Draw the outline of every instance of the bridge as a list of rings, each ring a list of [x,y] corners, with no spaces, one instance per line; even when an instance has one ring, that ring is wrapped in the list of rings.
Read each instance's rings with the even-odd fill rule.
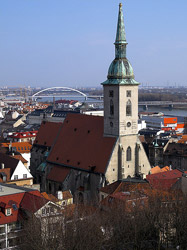
[[[139,105],[142,106],[146,105],[153,106],[157,106],[172,105],[187,105],[187,102],[179,102],[165,101],[148,101],[144,102],[139,102]]]
[[[30,97],[33,101],[33,99],[42,98],[47,98],[52,97],[56,98],[73,99],[80,99],[80,98],[85,101],[89,100],[87,99],[94,100],[94,102],[100,102],[103,100],[103,96],[89,95],[86,94],[76,89],[67,87],[51,87],[39,91],[34,94]],[[180,105],[187,105],[187,102],[181,101],[182,102],[164,101],[142,101],[138,103],[139,106],[143,106],[145,110],[148,109],[148,106],[166,106],[170,109],[171,109],[175,106]],[[73,92],[74,94],[71,93]]]
[[[171,109],[175,106],[183,106],[187,105],[187,102],[181,101],[181,102],[165,101],[147,101],[145,102],[139,102],[138,104],[139,106],[143,106],[144,111],[145,110],[148,110],[148,106],[164,106],[169,108],[169,110],[173,110]]]
[[[85,100],[89,99],[87,98],[93,99],[100,100],[104,97],[103,96],[87,95],[84,93],[76,89],[71,88],[67,87],[51,87],[39,91],[31,96],[32,100],[38,98],[47,98],[51,97],[58,98],[62,98],[62,97],[67,99],[68,98],[74,99],[77,98],[83,98]],[[71,94],[69,95],[63,94],[69,92],[75,92],[76,94],[77,95],[73,95]],[[62,91],[62,94],[59,94],[59,90]],[[42,94],[45,93],[46,93],[47,91],[47,94]]]

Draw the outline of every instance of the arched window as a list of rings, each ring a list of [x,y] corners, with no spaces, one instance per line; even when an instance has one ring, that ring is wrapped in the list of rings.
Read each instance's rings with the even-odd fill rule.
[[[110,115],[114,115],[114,105],[112,100],[110,100]]]
[[[130,100],[128,100],[126,104],[126,116],[131,116],[132,114],[132,105]]]
[[[126,154],[126,161],[131,161],[131,149],[130,145],[127,149]]]

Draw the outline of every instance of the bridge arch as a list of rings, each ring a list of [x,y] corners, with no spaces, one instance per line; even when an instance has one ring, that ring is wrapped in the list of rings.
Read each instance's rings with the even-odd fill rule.
[[[37,95],[48,90],[55,89],[64,89],[66,92],[68,90],[76,92],[83,96],[87,99],[87,95],[84,93],[78,90],[72,88],[66,87],[49,87],[51,88],[47,88],[39,91],[32,95],[32,98],[39,96]]]

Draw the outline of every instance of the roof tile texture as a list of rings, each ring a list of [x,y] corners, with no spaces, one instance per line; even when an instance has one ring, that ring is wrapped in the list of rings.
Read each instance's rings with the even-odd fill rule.
[[[58,164],[77,168],[85,170],[93,170],[99,173],[105,173],[105,171],[116,141],[116,138],[112,137],[103,137],[104,129],[104,124],[103,117],[95,116],[91,116],[80,114],[68,114],[63,124],[63,126],[49,156],[47,160],[54,163]]]
[[[41,126],[38,132],[36,139],[34,143],[35,144],[43,146],[50,147],[53,145],[54,141],[58,134],[60,127],[61,129],[62,123],[47,122],[43,121],[45,122],[42,122]]]

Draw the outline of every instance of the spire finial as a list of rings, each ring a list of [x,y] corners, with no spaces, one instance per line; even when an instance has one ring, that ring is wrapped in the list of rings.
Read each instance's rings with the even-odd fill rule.
[[[117,26],[117,30],[115,43],[117,44],[118,43],[124,43],[122,44],[126,43],[126,38],[125,31],[124,20],[122,8],[122,3],[120,3],[119,6],[118,22]]]

